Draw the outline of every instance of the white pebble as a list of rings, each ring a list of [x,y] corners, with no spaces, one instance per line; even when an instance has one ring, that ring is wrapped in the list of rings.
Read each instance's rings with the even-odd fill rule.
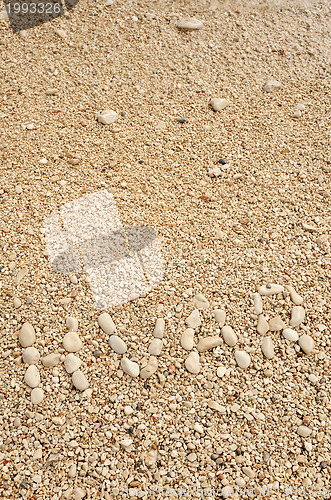
[[[139,366],[136,362],[134,362],[125,357],[123,357],[121,361],[121,366],[124,372],[134,378],[139,376],[139,371],[140,373]]]
[[[177,28],[180,29],[189,31],[198,30],[202,29],[204,26],[202,22],[202,21],[192,17],[193,18],[188,18],[181,20],[177,23]]]
[[[284,286],[289,293],[292,301],[295,305],[301,305],[303,302],[303,298],[296,292],[292,286],[288,285]]]
[[[264,337],[262,341],[261,348],[262,351],[264,355],[267,359],[272,359],[274,356],[275,355],[273,343],[271,337]]]
[[[237,335],[236,335],[231,326],[227,325],[223,327],[221,331],[223,338],[226,344],[232,347],[237,343],[238,339]]]
[[[15,284],[18,285],[26,275],[28,271],[28,269],[27,268],[23,268],[19,270],[15,279]]]
[[[316,375],[312,374],[309,374],[308,378],[311,383],[317,383],[318,381],[318,377],[317,379]]]
[[[40,404],[43,400],[44,396],[44,393],[42,388],[36,387],[31,392],[31,396],[30,394],[32,404],[36,405]]]
[[[259,294],[265,296],[270,296],[274,294],[278,294],[283,292],[284,291],[284,287],[280,285],[274,284],[267,284],[261,286],[258,291]]]
[[[32,345],[35,341],[36,339],[35,332],[33,326],[29,323],[25,322],[27,323],[24,323],[20,330],[19,339],[19,341],[22,347],[28,347]]]
[[[70,331],[64,336],[63,341],[63,346],[66,351],[71,352],[77,352],[81,349],[83,345],[81,340],[77,334],[76,332]]]
[[[244,351],[238,350],[235,353],[235,358],[238,365],[240,367],[244,369],[245,369],[249,366],[251,362],[251,358],[249,354]]]
[[[156,321],[154,329],[153,336],[156,338],[162,339],[164,335],[165,325],[165,320],[162,318],[158,318]]]
[[[298,341],[299,337],[297,332],[294,330],[289,328],[285,328],[282,333],[285,338],[290,341],[294,342]]]
[[[163,342],[161,339],[155,338],[151,340],[151,342],[148,349],[149,354],[156,356],[160,355],[163,347]]]
[[[194,332],[193,328],[188,328],[182,333],[181,340],[181,345],[183,348],[184,349],[189,351],[193,349],[194,341]]]
[[[194,425],[193,430],[194,428],[194,431],[199,433],[200,434],[204,434],[204,430],[202,426],[198,423],[196,422]]]
[[[227,498],[234,494],[234,490],[231,486],[227,485],[222,488],[221,493],[223,498]]]
[[[257,332],[262,335],[265,335],[269,330],[269,325],[264,316],[261,314],[258,319],[257,328]]]
[[[84,373],[79,370],[76,370],[72,375],[72,382],[74,386],[77,390],[83,391],[87,389],[89,385],[88,381]]]
[[[42,358],[42,364],[47,368],[53,367],[59,364],[61,356],[61,354],[57,353],[51,353]]]
[[[221,98],[212,98],[210,102],[211,105],[214,111],[220,111],[226,108],[230,103],[227,99]]]
[[[216,372],[218,377],[221,378],[226,374],[227,368],[223,366],[217,368],[217,372]]]
[[[198,309],[195,309],[189,316],[186,320],[186,324],[190,327],[192,328],[196,328],[200,327],[201,323],[201,321],[199,311]]]
[[[120,116],[115,111],[106,109],[108,110],[103,110],[103,111],[97,114],[97,120],[101,123],[107,125],[114,123],[118,118]]]
[[[76,332],[78,331],[78,321],[77,319],[72,317],[68,317],[66,320],[66,325],[68,329],[68,330]]]
[[[290,325],[293,327],[300,325],[304,320],[305,316],[305,309],[301,306],[294,306],[291,312],[291,316]]]
[[[305,105],[301,103],[300,103],[295,106],[297,110],[302,111],[306,110],[305,109]]]
[[[40,354],[38,350],[34,347],[29,347],[23,350],[23,361],[28,364],[31,365],[36,364],[39,362],[40,358]]]
[[[253,479],[255,476],[255,472],[249,467],[243,467],[242,470],[245,475],[251,479]]]
[[[306,334],[304,334],[299,337],[299,342],[298,340],[299,345],[303,351],[307,354],[310,354],[314,348],[314,342],[313,338]]]
[[[269,328],[271,332],[275,331],[279,331],[285,329],[286,327],[285,323],[282,321],[280,317],[276,316],[276,317],[270,319],[269,322]]]
[[[112,319],[108,313],[102,313],[98,318],[98,323],[104,332],[110,335],[114,334],[116,330],[116,329],[115,325]]]
[[[218,403],[214,401],[209,401],[208,404],[209,408],[213,410],[217,411],[222,414],[225,414],[226,412],[226,408]]]
[[[257,315],[258,315],[262,314],[263,310],[263,303],[260,294],[256,293],[254,293],[253,298],[254,306],[254,310]]]
[[[311,434],[312,430],[306,426],[304,425],[300,425],[297,430],[297,433],[302,437],[307,437]]]
[[[212,310],[215,320],[219,325],[221,328],[225,323],[226,317],[226,313],[224,310],[218,309]]]
[[[266,92],[272,92],[277,89],[281,86],[281,83],[278,81],[273,79],[269,79],[265,84],[263,88]]]
[[[147,365],[142,368],[140,374],[140,375],[142,379],[146,379],[152,376],[157,370],[158,366],[158,362],[156,357],[152,356],[151,356],[148,361]]]
[[[200,371],[200,361],[199,354],[196,352],[191,352],[188,356],[185,361],[185,366],[187,370],[188,371],[193,374],[198,374]]]
[[[296,109],[293,113],[293,117],[296,118],[300,118],[302,116],[302,112],[300,110]]]
[[[210,305],[208,301],[202,294],[198,293],[193,298],[193,303],[197,309],[201,309],[201,310],[209,308]]]
[[[132,407],[128,405],[124,406],[124,412],[126,416],[127,414],[127,416],[132,414],[134,411]]]
[[[20,299],[16,297],[13,300],[13,304],[15,308],[19,308],[21,305],[22,304]]]
[[[209,336],[201,339],[198,344],[197,348],[199,352],[204,352],[210,349],[212,349],[222,344],[222,340],[218,335],[216,336]]]
[[[127,346],[125,342],[119,337],[116,335],[111,335],[109,339],[109,344],[112,350],[118,354],[124,354],[126,351],[127,353]]]
[[[79,369],[81,365],[81,361],[80,358],[79,358],[72,353],[70,353],[65,357],[64,364],[66,371],[71,374]]]
[[[38,368],[34,365],[30,365],[26,371],[24,378],[26,384],[32,388],[34,388],[38,386],[40,382],[40,376]]]

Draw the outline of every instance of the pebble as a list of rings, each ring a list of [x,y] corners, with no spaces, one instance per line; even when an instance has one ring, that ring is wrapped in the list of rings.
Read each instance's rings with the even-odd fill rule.
[[[314,348],[314,342],[313,338],[306,334],[304,334],[299,337],[299,342],[298,340],[299,345],[303,351],[307,354],[310,354]]]
[[[249,467],[243,467],[242,470],[245,475],[251,479],[253,479],[255,476],[255,472]]]
[[[297,332],[294,330],[289,328],[285,328],[282,333],[285,338],[290,341],[294,342],[298,341],[299,337]]]
[[[27,268],[23,268],[18,271],[18,272],[15,279],[15,284],[18,285],[26,275],[28,271],[28,269]]]
[[[193,349],[194,341],[194,332],[193,328],[188,328],[182,333],[181,340],[181,344],[182,348],[189,351]]]
[[[77,390],[83,391],[87,389],[89,385],[88,381],[84,373],[79,370],[76,370],[72,375],[72,382],[74,386]]]
[[[220,412],[222,414],[226,414],[226,408],[218,403],[214,401],[209,401],[208,404],[209,408],[216,411]]]
[[[204,434],[204,430],[202,426],[197,422],[194,425],[193,430],[194,428],[194,431],[199,433],[200,434]]]
[[[197,309],[195,309],[189,316],[186,320],[186,324],[190,327],[192,328],[196,328],[200,327],[201,323],[201,319],[200,317],[199,310]]]
[[[43,366],[47,368],[54,367],[59,364],[61,356],[61,354],[57,353],[51,353],[42,358],[42,362]]]
[[[222,327],[225,323],[226,317],[226,313],[224,310],[218,309],[216,309],[212,311],[216,322]]]
[[[72,353],[70,353],[65,357],[64,364],[66,371],[70,374],[76,371],[80,368],[81,364],[81,362],[80,358],[79,358]]]
[[[263,311],[263,303],[260,294],[256,293],[254,293],[253,298],[254,306],[254,310],[257,315],[261,315]]]
[[[63,341],[63,346],[67,352],[77,352],[81,349],[83,345],[81,340],[77,334],[76,332],[70,331],[64,336]]]
[[[21,305],[22,304],[20,299],[15,297],[13,300],[13,304],[15,308],[19,308]]]
[[[109,339],[109,344],[112,350],[118,354],[124,354],[126,351],[127,353],[127,346],[125,342],[119,337],[116,335],[111,335]]]
[[[272,359],[274,356],[275,355],[273,343],[271,337],[264,337],[262,341],[261,348],[262,351],[264,355],[267,359]]]
[[[76,477],[77,473],[77,468],[75,464],[72,464],[69,469],[68,474],[69,477],[72,478]]]
[[[149,467],[151,467],[156,464],[158,455],[158,453],[156,449],[152,449],[148,451],[145,456],[145,464]]]
[[[79,331],[78,330],[78,321],[77,319],[72,317],[68,317],[66,320],[66,325],[68,329],[69,330],[75,332]]]
[[[305,109],[305,105],[301,103],[300,103],[295,106],[297,110],[302,111],[306,110]]]
[[[202,294],[198,293],[193,298],[193,303],[197,309],[201,309],[201,310],[209,308],[210,305],[208,301]]]
[[[296,306],[292,308],[291,314],[290,325],[293,327],[295,327],[299,325],[304,321],[305,315],[305,309],[301,306]]]
[[[142,368],[140,374],[141,378],[146,379],[152,376],[157,370],[158,366],[158,362],[156,357],[152,356],[151,356],[148,361],[147,365]]]
[[[317,379],[316,375],[312,374],[309,374],[308,378],[311,383],[317,383],[318,381],[318,377]]]
[[[116,329],[115,325],[112,319],[108,313],[103,313],[99,316],[98,321],[98,323],[104,332],[110,335],[114,334],[116,330]]]
[[[231,326],[227,325],[223,327],[221,331],[223,338],[226,344],[232,347],[237,343],[238,339],[237,335],[236,335]]]
[[[28,347],[32,345],[35,341],[36,340],[35,331],[33,327],[30,323],[26,322],[22,325],[22,326],[20,330],[19,339],[19,341],[22,347]]]
[[[30,365],[26,371],[24,378],[26,384],[32,388],[34,388],[38,386],[40,382],[40,376],[38,368],[34,365]]]
[[[293,113],[293,118],[300,118],[302,116],[302,112],[299,110],[295,110]]]
[[[185,366],[188,371],[193,374],[198,374],[200,371],[200,361],[199,354],[196,352],[191,352],[188,356],[185,361]]]
[[[303,298],[296,292],[292,286],[288,285],[284,286],[289,293],[291,299],[294,304],[299,306],[300,305],[303,303]]]
[[[98,113],[97,118],[98,121],[103,124],[108,125],[114,123],[119,117],[118,113],[112,110],[106,109],[108,110],[104,110],[100,113]]]
[[[196,453],[192,452],[193,453],[189,453],[187,457],[187,459],[191,462],[192,462],[196,461],[197,457]]]
[[[0,10],[0,20],[8,20],[8,15],[6,10],[2,10],[1,12]]]
[[[262,335],[265,335],[269,330],[269,325],[264,316],[261,314],[258,319],[257,328],[257,332]]]
[[[234,490],[231,486],[227,485],[222,488],[221,493],[223,498],[227,498],[234,494]]]
[[[215,336],[209,336],[204,338],[200,340],[197,346],[198,351],[200,352],[204,352],[208,350],[212,349],[222,344],[222,338],[217,335]]]
[[[303,229],[309,232],[314,233],[312,232],[317,232],[319,231],[318,227],[313,226],[305,223],[302,223],[302,225]]]
[[[31,396],[30,394],[32,404],[37,405],[41,403],[43,401],[44,397],[44,393],[42,388],[36,387],[31,392]]]
[[[260,287],[258,291],[259,294],[265,296],[270,296],[274,294],[282,293],[284,291],[284,287],[280,285],[274,284],[265,284]]]
[[[162,339],[164,336],[165,324],[165,320],[162,318],[158,318],[156,321],[154,329],[153,336],[156,338]]]
[[[279,81],[272,79],[271,79],[267,81],[263,87],[263,89],[267,92],[272,92],[277,89],[281,86],[281,83]]]
[[[227,368],[223,366],[217,368],[217,372],[216,372],[218,377],[221,378],[226,374]]]
[[[39,362],[40,358],[40,354],[38,350],[34,347],[29,347],[23,350],[23,361],[29,365],[36,364]]]
[[[163,347],[163,342],[161,339],[155,338],[151,341],[151,342],[148,349],[149,354],[156,356],[160,355]]]
[[[270,319],[269,322],[269,328],[271,332],[275,331],[279,331],[285,329],[286,327],[285,323],[282,321],[280,317],[276,316],[276,317]]]
[[[128,416],[132,414],[134,412],[133,408],[129,405],[125,405],[127,406],[124,406],[124,414]]]
[[[238,365],[240,367],[244,369],[248,367],[249,366],[251,362],[251,358],[249,354],[244,351],[238,350],[235,353],[235,358]]]
[[[121,366],[124,372],[134,378],[139,376],[139,365],[135,362],[129,360],[128,358],[124,357],[123,357],[121,361]]]
[[[304,425],[300,425],[297,430],[297,433],[302,437],[309,437],[312,432],[312,430],[306,426]]]
[[[78,280],[76,276],[74,275],[72,276],[71,276],[70,280],[72,284],[77,284],[78,282]]]
[[[214,111],[220,111],[226,108],[230,103],[227,99],[221,98],[212,98],[210,102],[211,105]]]
[[[199,30],[203,28],[204,27],[203,22],[195,18],[191,17],[192,18],[187,18],[179,21],[177,24],[177,28],[183,30],[191,31],[195,30]]]

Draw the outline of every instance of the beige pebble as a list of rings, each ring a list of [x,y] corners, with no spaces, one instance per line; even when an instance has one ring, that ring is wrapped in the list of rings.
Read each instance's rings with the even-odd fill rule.
[[[83,346],[81,339],[79,337],[76,332],[70,331],[64,336],[63,341],[63,346],[66,351],[71,352],[78,352]]]
[[[200,340],[197,346],[198,351],[200,352],[204,352],[210,349],[212,349],[222,344],[222,340],[218,335],[216,336],[209,336],[204,338]]]
[[[262,335],[265,335],[269,330],[269,325],[264,316],[261,314],[258,319],[257,328],[257,332]]]
[[[248,368],[251,362],[251,358],[249,354],[244,351],[240,350],[237,350],[235,353],[235,358],[238,365],[240,367],[244,369]]]
[[[79,370],[76,370],[72,375],[72,382],[74,386],[77,390],[83,391],[87,389],[89,385],[88,381],[84,373]]]
[[[237,335],[236,335],[231,326],[227,325],[225,327],[224,325],[221,331],[224,341],[226,344],[232,347],[237,343],[238,339]]]
[[[279,331],[285,329],[286,327],[285,323],[283,322],[279,316],[277,316],[275,317],[270,319],[269,322],[269,328],[271,332],[275,331]]]
[[[187,328],[183,333],[181,337],[181,346],[186,350],[192,350],[194,345],[194,332],[193,328]]]
[[[147,365],[142,368],[140,372],[140,374],[141,378],[146,379],[152,376],[157,370],[158,366],[158,362],[156,357],[152,356],[151,356],[148,361]]]
[[[162,339],[164,335],[165,325],[165,320],[162,318],[158,318],[156,321],[153,333],[153,336],[156,338]]]
[[[201,321],[199,311],[198,309],[195,309],[189,316],[186,320],[186,324],[190,327],[193,328],[197,328],[201,326]]]
[[[212,107],[214,111],[221,111],[227,107],[230,103],[227,99],[221,98],[212,98],[210,102],[211,106]]]
[[[185,361],[185,366],[188,371],[193,374],[198,374],[200,371],[200,360],[199,355],[197,352],[193,351],[188,356]]]
[[[288,285],[284,286],[289,293],[291,299],[294,304],[299,306],[300,305],[303,303],[303,299],[295,290],[292,286]]]
[[[114,334],[116,330],[116,329],[115,325],[112,319],[108,313],[102,313],[98,318],[98,323],[104,332],[110,335]]]
[[[306,334],[304,334],[299,337],[299,342],[298,340],[299,345],[303,351],[307,354],[310,354],[314,348],[314,342],[313,338]]]
[[[290,326],[295,327],[299,325],[304,321],[305,315],[305,309],[301,306],[295,306],[294,308],[293,306],[291,313]]]
[[[224,310],[218,309],[216,309],[212,311],[212,312],[214,316],[215,320],[219,325],[221,328],[225,323],[226,317],[226,313]]]
[[[177,28],[181,30],[191,31],[198,30],[202,29],[204,27],[203,22],[193,17],[192,17],[180,20],[177,24]]]
[[[37,405],[41,403],[43,401],[44,397],[44,393],[42,388],[36,387],[31,391],[31,396],[30,394],[32,404]]]
[[[22,268],[21,270],[20,268],[17,274],[15,279],[15,283],[16,285],[20,284],[20,283],[27,274],[28,273],[28,269],[26,268]]]
[[[22,347],[28,347],[32,345],[35,341],[36,340],[35,331],[33,327],[30,323],[26,322],[27,323],[24,323],[20,330],[19,337],[19,341]]]
[[[297,433],[302,437],[306,437],[310,436],[310,435],[312,431],[311,429],[304,425],[300,425],[297,430]]]
[[[158,356],[161,354],[163,346],[163,342],[162,340],[158,338],[154,338],[151,342],[148,349],[149,354],[156,356]]]
[[[193,297],[193,303],[197,309],[201,309],[201,310],[209,308],[210,305],[208,301],[201,293],[197,294]]]
[[[282,285],[274,284],[265,284],[260,287],[258,291],[259,294],[265,296],[270,296],[276,294],[281,293],[284,291],[284,287]]]
[[[61,356],[61,354],[57,353],[51,353],[42,358],[42,364],[47,368],[54,367],[59,364]]]
[[[26,384],[32,388],[34,388],[38,386],[40,382],[40,374],[38,368],[34,365],[30,365],[27,369],[24,378]]]
[[[264,337],[262,341],[261,348],[262,351],[264,355],[267,359],[271,359],[273,358],[275,354],[272,339],[271,337]]]

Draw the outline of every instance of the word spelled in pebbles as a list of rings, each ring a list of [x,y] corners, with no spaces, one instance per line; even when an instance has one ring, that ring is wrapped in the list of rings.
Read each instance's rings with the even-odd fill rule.
[[[162,318],[158,318],[156,321],[155,328],[154,326],[153,336],[156,338],[162,339],[164,335],[165,325],[165,320]]]
[[[123,357],[121,361],[121,366],[124,372],[126,373],[130,376],[134,378],[139,376],[140,368],[139,370],[139,365],[135,362],[132,361],[125,357]]]
[[[254,310],[257,315],[261,315],[263,311],[263,303],[260,294],[256,293],[254,293],[253,300],[254,306]]]
[[[66,320],[66,325],[68,329],[68,330],[76,332],[78,331],[78,321],[77,319],[72,317],[68,317]]]
[[[152,356],[151,356],[148,361],[147,365],[142,368],[140,372],[140,374],[141,378],[146,379],[152,376],[157,370],[158,366],[158,362],[156,357]]]
[[[235,351],[235,359],[239,367],[243,368],[244,369],[248,368],[251,362],[251,358],[249,354],[247,352],[239,350]]]
[[[222,340],[218,335],[216,336],[209,336],[204,338],[200,340],[197,346],[198,351],[200,352],[204,352],[210,349],[212,349],[222,344]]]
[[[102,313],[98,318],[98,323],[104,332],[110,335],[111,335],[116,332],[116,327],[112,319],[108,313]]]
[[[270,296],[276,294],[282,293],[284,291],[284,287],[280,285],[274,284],[267,284],[263,285],[259,288],[258,293],[263,296]]]
[[[267,92],[272,92],[277,89],[281,87],[281,83],[278,81],[273,79],[269,79],[265,84],[263,87],[263,89]]]
[[[227,107],[230,103],[227,99],[221,98],[212,98],[210,102],[210,104],[214,111],[221,111]]]
[[[201,309],[201,310],[209,308],[210,305],[208,301],[201,293],[197,294],[193,297],[193,303],[197,309]]]
[[[257,328],[257,332],[262,335],[265,335],[269,330],[269,325],[264,316],[261,314],[258,319]]]
[[[287,328],[283,330],[282,335],[288,340],[294,342],[298,341],[299,337],[298,333],[294,330],[289,328]]]
[[[27,347],[29,348],[24,349],[23,354],[23,361],[28,364],[31,365],[36,364],[39,362],[40,358],[40,354],[38,350],[36,348],[32,347]]]
[[[30,395],[32,404],[37,405],[41,403],[43,401],[44,397],[44,393],[42,388],[37,387],[32,390]]]
[[[284,286],[289,293],[291,299],[294,304],[300,306],[303,302],[303,298],[296,292],[292,286],[288,285]]]
[[[80,368],[81,364],[81,362],[80,358],[79,358],[72,353],[69,353],[66,357],[64,361],[64,365],[67,372],[68,373],[70,374],[76,371]]]
[[[221,332],[225,343],[231,347],[232,347],[237,343],[238,339],[237,335],[236,335],[231,326],[227,325],[222,328]]]
[[[151,341],[151,342],[148,349],[149,354],[156,356],[160,355],[163,347],[163,342],[161,339],[155,338]]]
[[[313,338],[306,334],[304,334],[299,337],[299,342],[298,340],[299,345],[303,351],[307,354],[310,354],[314,348],[314,342]]]
[[[75,388],[80,391],[83,391],[87,389],[89,385],[88,381],[84,373],[79,370],[76,370],[72,375],[72,382]]]
[[[183,348],[184,349],[189,351],[193,349],[194,341],[194,332],[193,328],[188,328],[182,333],[181,340],[181,345]]]
[[[264,355],[267,359],[272,359],[274,356],[275,355],[273,343],[271,337],[264,337],[262,341],[261,348],[262,351]]]
[[[64,336],[63,341],[63,345],[66,351],[69,352],[77,352],[81,349],[83,345],[81,340],[77,334],[78,333],[70,331]]]
[[[193,328],[197,328],[201,326],[201,320],[200,316],[199,311],[198,309],[195,309],[189,316],[186,320],[186,324],[190,327]]]
[[[285,329],[286,327],[285,323],[282,321],[280,317],[276,316],[276,317],[270,319],[269,322],[269,328],[271,332],[275,331],[279,331]]]
[[[212,312],[214,316],[215,320],[219,325],[221,328],[225,323],[226,317],[226,313],[224,310],[218,309],[216,309],[212,311]]]
[[[125,342],[119,337],[116,335],[111,335],[109,339],[109,345],[113,351],[117,353],[118,354],[124,354],[126,351],[127,353],[127,346]]]
[[[185,366],[188,371],[193,374],[198,374],[200,371],[200,361],[199,354],[196,352],[191,352],[188,356],[185,361]]]
[[[30,347],[35,341],[36,340],[35,331],[32,325],[31,324],[26,322],[27,323],[24,323],[20,330],[19,337],[19,341],[22,347]]]
[[[305,309],[301,306],[294,306],[291,312],[290,326],[294,327],[299,325],[304,321],[305,315]]]
[[[30,365],[26,371],[24,378],[25,382],[29,387],[34,388],[38,386],[40,382],[40,376],[38,368],[34,365]]]
[[[181,30],[191,31],[203,29],[204,26],[202,21],[199,20],[195,18],[191,17],[192,18],[188,18],[180,20],[177,24],[177,28]]]
[[[51,353],[42,358],[42,363],[44,367],[48,368],[57,366],[59,363],[61,358],[61,354],[57,353]]]
[[[106,109],[108,110],[103,110],[103,111],[97,114],[97,120],[101,123],[105,125],[109,125],[113,123],[118,120],[119,116],[118,113],[112,110],[110,110]]]

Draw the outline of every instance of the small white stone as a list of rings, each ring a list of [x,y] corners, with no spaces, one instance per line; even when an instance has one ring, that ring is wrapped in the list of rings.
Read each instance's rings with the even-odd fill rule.
[[[44,396],[44,392],[43,392],[42,388],[36,387],[31,392],[31,396],[30,394],[32,404],[36,405],[40,404],[43,400]]]
[[[36,339],[35,332],[33,326],[29,323],[25,322],[27,323],[24,323],[20,330],[19,339],[19,341],[22,347],[28,347],[32,345],[35,341]]]
[[[194,351],[189,354],[185,361],[185,366],[188,371],[193,374],[198,374],[200,371],[200,360],[199,355],[198,353]]]
[[[77,473],[77,468],[75,464],[72,464],[69,469],[68,474],[69,477],[72,478],[76,477]]]
[[[72,284],[77,284],[78,282],[78,280],[76,276],[74,275],[72,276],[71,276],[70,280]]]
[[[242,470],[245,475],[251,479],[253,479],[255,476],[255,472],[249,467],[243,467]]]
[[[33,460],[40,460],[42,457],[42,450],[43,449],[39,448],[34,452],[33,456]],[[38,389],[33,389],[36,390]]]
[[[165,320],[162,318],[158,318],[156,321],[156,323],[154,329],[153,336],[156,338],[162,339],[164,335],[165,325]]]
[[[72,317],[68,317],[66,320],[66,325],[68,329],[68,330],[76,332],[78,331],[78,321],[77,319]]]
[[[199,311],[198,309],[195,309],[189,316],[186,320],[186,324],[190,327],[192,328],[196,328],[200,327],[201,323],[201,321]]]
[[[221,111],[227,107],[230,103],[227,99],[221,98],[212,98],[210,102],[211,105],[214,111]]]
[[[61,358],[61,354],[57,353],[52,353],[42,358],[42,364],[47,368],[54,367],[59,364]]]
[[[103,110],[103,111],[97,114],[97,120],[101,123],[107,125],[114,123],[118,119],[119,115],[115,111],[106,109],[108,110]]]
[[[194,428],[194,431],[199,433],[200,434],[204,434],[204,430],[202,426],[198,423],[196,422],[194,425],[193,430]]]
[[[239,488],[244,488],[246,484],[246,481],[243,479],[239,477],[237,478],[236,478],[235,482],[238,487],[239,485]]]
[[[302,437],[307,437],[312,433],[312,429],[311,429],[304,425],[300,425],[297,430],[297,433]]]
[[[79,337],[76,332],[70,331],[64,336],[63,341],[63,345],[64,349],[68,352],[78,352],[83,346],[81,339]]]
[[[40,382],[40,376],[38,368],[34,365],[30,365],[26,371],[24,378],[26,384],[32,388],[34,388],[38,386]]]
[[[121,447],[125,450],[128,451],[133,443],[133,441],[132,440],[128,438],[129,439],[125,439],[120,442]]]
[[[301,306],[296,306],[292,308],[291,315],[290,325],[293,327],[295,327],[299,325],[304,321],[305,315],[305,309]]]
[[[227,325],[223,327],[221,331],[224,341],[226,344],[232,347],[237,343],[238,339],[237,335],[236,335],[231,326]]]
[[[112,319],[108,313],[102,313],[98,318],[98,323],[104,332],[110,335],[114,334],[116,330],[116,329],[115,325]]]
[[[271,79],[267,81],[263,88],[266,92],[272,92],[277,89],[281,86],[281,83],[279,81],[272,79]]]
[[[126,416],[127,414],[127,416],[132,414],[134,411],[132,407],[128,405],[124,406],[124,412]]]
[[[298,340],[299,345],[303,351],[307,354],[310,354],[314,348],[314,342],[313,338],[308,335],[304,334],[299,337],[299,342]]]
[[[65,368],[67,372],[71,374],[79,369],[81,365],[81,361],[80,358],[79,358],[72,353],[70,353],[65,357],[64,364]]]
[[[223,366],[217,368],[217,372],[216,372],[218,377],[221,378],[226,374],[227,368]]]
[[[142,368],[140,372],[140,375],[142,379],[146,379],[152,376],[157,370],[158,366],[158,362],[156,357],[152,356],[151,356],[148,361],[147,365]]]
[[[285,328],[282,333],[285,338],[290,341],[294,342],[298,341],[299,337],[297,332],[294,330],[289,328]]]
[[[28,364],[31,365],[36,364],[39,362],[40,358],[40,354],[38,350],[34,347],[29,347],[23,350],[23,361]]]
[[[302,223],[302,225],[303,229],[311,233],[318,232],[319,230],[319,228],[315,226],[310,225],[305,223]]]
[[[189,351],[193,349],[194,341],[194,332],[193,328],[187,328],[183,333],[181,337],[181,345],[183,348],[184,349]]]
[[[18,271],[18,272],[15,279],[15,284],[18,285],[27,274],[28,273],[28,269],[27,268],[23,268]]]
[[[204,352],[210,349],[212,349],[222,344],[222,339],[218,335],[216,336],[209,336],[201,339],[198,344],[197,348],[199,352]]]
[[[224,486],[221,491],[222,495],[223,498],[227,498],[234,494],[234,490],[231,486],[227,485],[228,486]]]
[[[152,448],[147,452],[146,453],[144,457],[145,464],[149,467],[151,467],[155,465],[157,461],[158,454],[157,450]]]
[[[275,331],[279,331],[285,329],[286,327],[285,323],[282,321],[280,317],[276,316],[276,317],[270,319],[269,322],[269,328],[271,332]]]
[[[224,310],[218,309],[216,309],[212,311],[212,312],[214,316],[215,320],[219,325],[221,328],[225,323],[226,317],[226,313]]]
[[[270,296],[276,294],[282,293],[284,291],[284,287],[280,285],[276,284],[267,284],[261,286],[258,291],[259,294],[265,296]]]
[[[72,382],[74,386],[77,390],[83,391],[87,389],[89,385],[88,381],[84,373],[79,370],[76,370],[72,375]]]
[[[112,350],[118,354],[124,354],[126,351],[127,353],[127,346],[125,342],[119,337],[116,335],[111,335],[109,339],[109,344]]]
[[[214,401],[209,401],[208,404],[209,408],[213,410],[217,411],[222,414],[226,414],[226,408],[218,403]]]
[[[238,365],[240,367],[244,369],[248,368],[251,362],[251,358],[249,354],[244,351],[238,350],[235,353],[235,358]]]
[[[302,112],[301,111],[297,109],[297,111],[296,109],[293,113],[293,118],[300,118],[302,116]]]
[[[195,30],[199,30],[203,28],[204,27],[203,22],[195,18],[191,17],[192,18],[187,18],[179,21],[177,24],[177,28],[183,30],[191,31]]]
[[[149,354],[156,356],[160,355],[163,347],[163,342],[161,339],[155,338],[151,340],[151,342],[148,349]]]
[[[305,105],[301,103],[300,103],[295,106],[297,110],[302,111],[306,110],[305,109]]]
[[[20,299],[16,297],[13,300],[13,304],[15,308],[19,308],[21,305],[22,304]]]
[[[271,337],[264,337],[262,341],[261,348],[262,351],[264,355],[267,359],[272,359],[274,356],[275,355],[273,343]]]
[[[139,366],[136,362],[134,362],[125,357],[123,357],[121,361],[121,366],[124,372],[134,378],[139,376],[139,371],[140,373]]]
[[[192,462],[196,461],[197,457],[196,453],[192,452],[193,453],[189,453],[187,457],[187,459],[191,462]]]
[[[8,15],[6,10],[2,10],[1,12],[0,10],[0,20],[8,20]]]
[[[292,286],[288,285],[284,286],[289,293],[292,301],[295,305],[301,305],[303,302],[303,298],[296,292]]]
[[[317,383],[318,381],[318,377],[315,377],[317,376],[313,374],[309,374],[308,378],[311,383]]]
[[[261,314],[258,319],[257,328],[257,332],[262,335],[265,335],[269,330],[269,325],[264,316]]]
[[[263,303],[260,294],[256,293],[254,293],[253,298],[254,306],[254,310],[257,315],[261,315],[263,311]]]
[[[201,310],[209,308],[210,305],[208,301],[202,294],[198,293],[193,298],[193,303],[197,309],[201,309]]]

